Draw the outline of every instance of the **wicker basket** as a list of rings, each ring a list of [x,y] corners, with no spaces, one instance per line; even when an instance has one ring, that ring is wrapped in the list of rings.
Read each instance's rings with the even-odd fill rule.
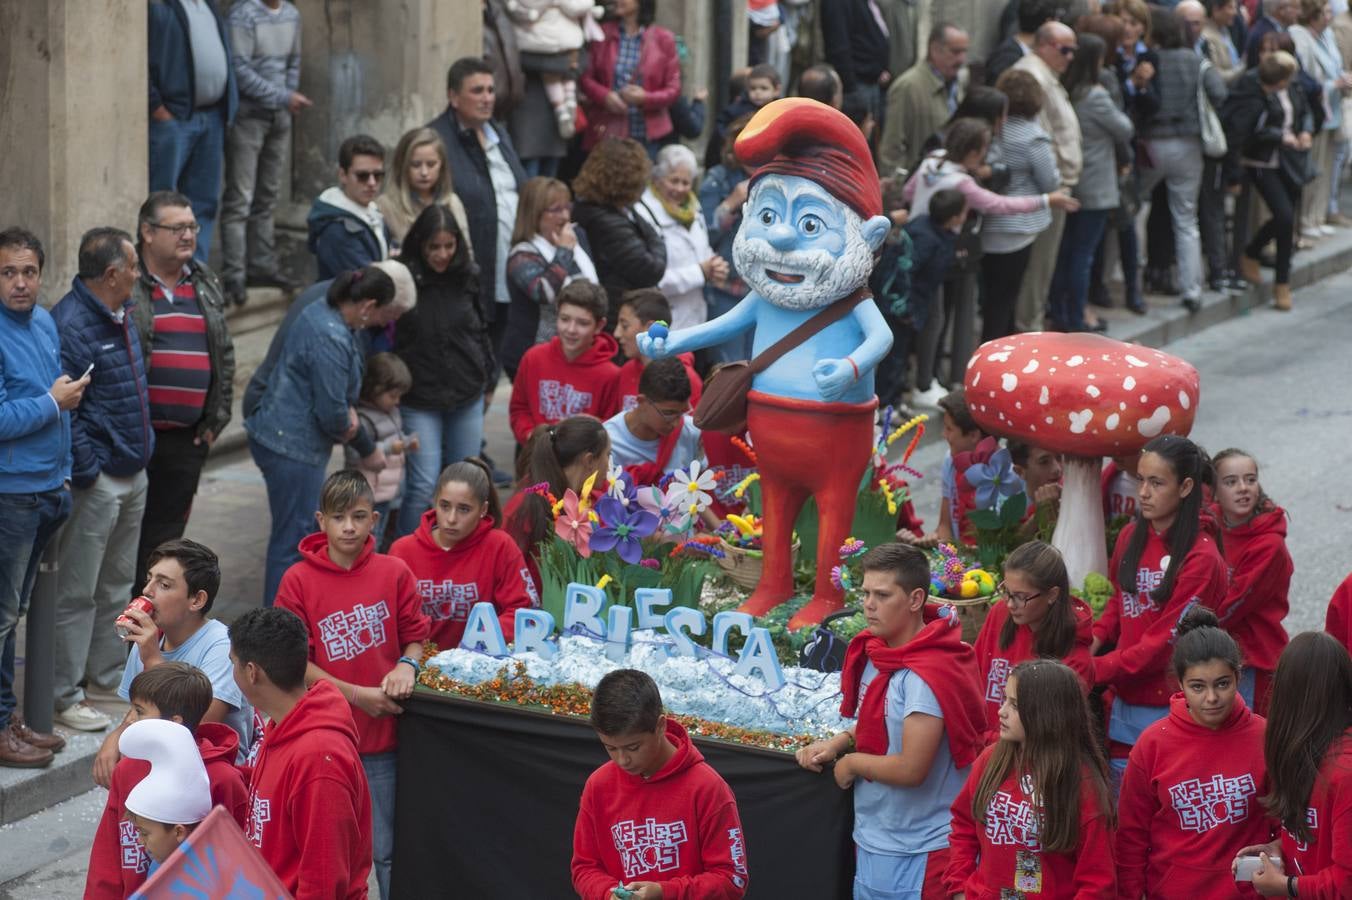
[[[983,626],[989,612],[996,599],[995,595],[966,598],[958,598],[938,597],[931,595],[931,602],[955,607],[961,625],[963,642],[974,644]]]
[[[720,538],[720,548],[725,555],[721,558],[717,558],[716,562],[734,583],[745,590],[751,591],[756,588],[760,580],[763,562],[763,551],[735,547]],[[800,546],[800,542],[794,542],[791,551],[795,558]]]

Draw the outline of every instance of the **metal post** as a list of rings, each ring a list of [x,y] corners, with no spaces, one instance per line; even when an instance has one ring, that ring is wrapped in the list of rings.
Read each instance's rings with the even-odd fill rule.
[[[54,653],[56,585],[59,566],[57,558],[58,533],[48,542],[40,562],[27,615],[25,657],[24,720],[34,731],[48,733],[53,730],[54,707]]]

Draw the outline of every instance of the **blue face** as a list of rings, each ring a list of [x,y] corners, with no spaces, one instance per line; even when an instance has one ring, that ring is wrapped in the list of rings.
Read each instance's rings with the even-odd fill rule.
[[[734,260],[738,270],[755,292],[776,306],[793,309],[816,309],[850,293],[866,280],[872,267],[873,248],[862,232],[870,223],[863,223],[856,213],[817,183],[802,177],[772,174],[758,179],[748,198],[744,220],[734,244]]]

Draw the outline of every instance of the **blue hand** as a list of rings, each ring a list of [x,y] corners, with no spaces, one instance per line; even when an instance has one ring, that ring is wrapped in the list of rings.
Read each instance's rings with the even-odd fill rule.
[[[654,360],[664,358],[670,355],[667,346],[668,337],[664,334],[660,336],[654,334],[652,330],[637,334],[636,339],[637,348],[640,354]]]
[[[833,401],[840,399],[855,380],[855,368],[846,359],[826,359],[816,363],[812,370],[813,377],[824,400]]]

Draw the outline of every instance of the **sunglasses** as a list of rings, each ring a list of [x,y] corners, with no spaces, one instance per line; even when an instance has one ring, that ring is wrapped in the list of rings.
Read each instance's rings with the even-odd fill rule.
[[[373,170],[371,171],[353,171],[352,175],[356,180],[366,182],[380,182],[385,176],[384,170]]]

